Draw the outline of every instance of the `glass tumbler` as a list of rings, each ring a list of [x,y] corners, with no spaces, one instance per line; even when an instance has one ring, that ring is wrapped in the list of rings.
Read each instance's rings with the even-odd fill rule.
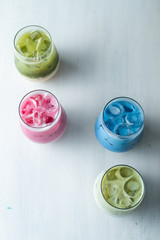
[[[98,140],[101,145],[105,148],[111,151],[116,152],[124,152],[129,150],[135,147],[139,143],[141,139],[143,134],[144,124],[144,112],[142,108],[139,103],[132,99],[127,97],[117,97],[110,101],[106,105],[100,114],[96,122],[95,127],[95,133]]]
[[[55,46],[52,40],[52,38],[50,34],[47,30],[42,27],[34,25],[30,25],[23,28],[19,30],[16,34],[14,38],[14,59],[15,65],[19,73],[26,78],[30,80],[39,82],[40,81],[47,80],[53,77],[56,73],[59,67],[59,55]]]
[[[104,213],[114,216],[122,216],[132,212],[142,203],[145,193],[145,189],[144,182],[141,176],[137,170],[130,166],[121,164],[123,165],[117,165],[110,168],[111,169],[104,170],[100,173],[96,179],[94,186],[94,197],[97,204],[99,208],[103,210]]]
[[[32,141],[39,143],[48,143],[56,140],[60,138],[63,134],[65,132],[67,120],[66,114],[63,108],[55,96],[51,93],[45,90],[35,90],[28,93],[24,96],[20,102],[19,107],[19,114],[20,124],[22,131],[26,137],[30,139]]]

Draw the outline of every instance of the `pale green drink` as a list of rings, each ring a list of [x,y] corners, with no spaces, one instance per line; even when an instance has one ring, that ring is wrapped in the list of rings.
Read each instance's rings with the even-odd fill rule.
[[[138,172],[133,168],[129,166],[125,165],[120,165],[113,167],[106,171],[106,170],[100,173],[100,174],[97,178],[94,187],[94,193],[95,199],[99,207],[103,209],[105,212],[110,213],[113,215],[122,215],[131,212],[139,206],[142,201],[144,197],[144,183],[142,178]]]

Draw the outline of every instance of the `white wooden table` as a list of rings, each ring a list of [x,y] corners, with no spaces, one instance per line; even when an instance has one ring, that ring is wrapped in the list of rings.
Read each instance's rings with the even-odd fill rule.
[[[1,113],[0,124],[0,240],[92,240],[106,239],[121,240],[127,239],[146,240],[158,239],[160,231],[160,92],[160,0],[154,0],[55,0],[35,1],[13,0],[8,0],[0,2],[0,109]],[[97,141],[94,132],[95,121],[105,104],[114,97],[123,95],[134,98],[143,106],[146,116],[144,137],[141,143],[134,149],[126,153],[117,154],[105,150]],[[92,192],[94,180],[101,170],[121,163],[128,164],[139,170],[143,177],[146,185],[146,195],[143,203],[134,213],[124,218],[115,218],[105,215],[99,210],[94,201]],[[61,66],[55,78],[43,83],[35,83],[25,80],[17,74],[13,61],[13,39],[16,32],[22,27],[31,24],[37,24],[44,27],[50,31],[61,58]],[[46,89],[54,93],[65,108],[68,118],[68,125],[66,133],[59,141],[45,145],[40,145],[30,142],[21,132],[18,120],[18,105],[21,98],[29,91],[38,88]]]

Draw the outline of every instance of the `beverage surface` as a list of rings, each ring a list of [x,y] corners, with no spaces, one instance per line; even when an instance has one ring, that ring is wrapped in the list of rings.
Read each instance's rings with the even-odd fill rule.
[[[142,127],[144,120],[144,115],[142,109],[133,100],[121,99],[115,99],[106,106],[103,112],[103,119],[106,126],[110,131],[118,135],[124,136],[131,135],[135,133]]]
[[[25,99],[22,102],[20,106],[20,114],[23,121],[27,124],[32,127],[44,127],[50,124],[54,121],[58,114],[58,103],[56,99],[50,94],[48,93],[44,94],[38,93],[39,94],[35,93],[33,95],[29,96]]]
[[[103,195],[107,202],[111,204],[113,206],[119,208],[129,208],[134,206],[138,203],[142,196],[143,189],[142,188],[142,180],[140,176],[133,168],[126,166],[116,166],[109,170],[104,176],[102,180],[101,186]]]
[[[20,36],[16,43],[16,48],[19,53],[25,57],[31,58],[35,58],[37,59],[45,53],[49,48],[51,44],[51,42],[49,38],[45,33],[41,31],[36,30],[34,31],[30,31],[25,33]]]

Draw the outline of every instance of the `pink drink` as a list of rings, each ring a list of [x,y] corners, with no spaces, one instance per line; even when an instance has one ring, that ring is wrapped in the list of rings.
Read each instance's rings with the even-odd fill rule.
[[[32,91],[26,95],[24,97],[21,101],[19,107],[20,123],[23,133],[31,140],[35,142],[42,143],[46,143],[57,140],[58,139],[62,136],[66,128],[66,120],[67,122],[66,114],[64,110],[54,95],[47,91],[43,90],[35,90],[33,91]]]

